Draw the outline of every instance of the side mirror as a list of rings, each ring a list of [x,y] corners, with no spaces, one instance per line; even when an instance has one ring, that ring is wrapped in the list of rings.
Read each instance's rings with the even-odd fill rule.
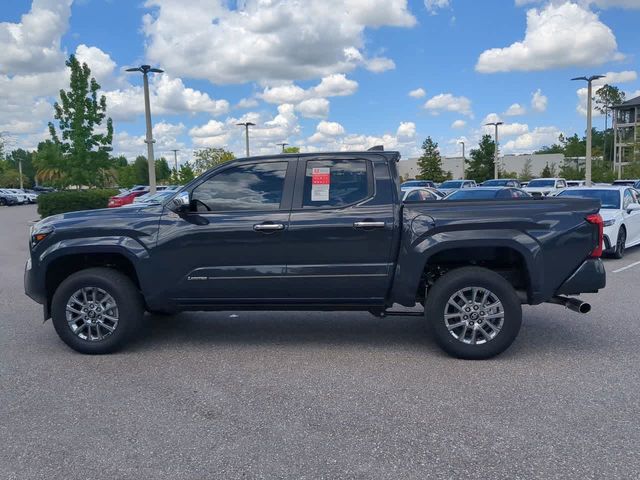
[[[633,204],[628,205],[627,209],[627,213],[631,213],[635,211],[640,211],[640,204],[636,203],[631,203]]]
[[[171,209],[177,213],[184,213],[188,211],[190,207],[190,195],[188,191],[183,191],[177,194],[171,201]]]

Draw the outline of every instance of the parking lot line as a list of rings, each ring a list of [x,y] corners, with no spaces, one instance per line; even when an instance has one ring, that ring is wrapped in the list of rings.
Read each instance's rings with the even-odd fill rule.
[[[613,269],[613,273],[618,273],[631,268],[635,266],[640,265],[640,261],[638,261],[624,267],[614,270]]]

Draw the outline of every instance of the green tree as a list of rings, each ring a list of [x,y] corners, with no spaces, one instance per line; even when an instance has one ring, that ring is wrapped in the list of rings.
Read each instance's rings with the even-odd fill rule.
[[[606,84],[595,91],[595,109],[600,113],[608,116],[611,112],[610,106],[618,105],[624,102],[626,94],[617,87]]]
[[[430,180],[436,182],[441,182],[445,180],[447,176],[442,167],[442,159],[438,148],[438,144],[429,136],[424,141],[422,145],[423,152],[417,163],[420,170],[419,179]]]
[[[289,146],[284,149],[284,153],[289,154],[296,153],[300,153],[300,147],[296,146]]]
[[[72,54],[65,64],[70,70],[70,87],[68,91],[60,90],[60,103],[54,103],[54,119],[58,121],[58,131],[52,122],[49,123],[49,131],[53,142],[58,146],[64,159],[60,174],[65,177],[68,184],[98,186],[104,185],[109,179],[109,158],[108,153],[111,149],[113,130],[112,120],[106,116],[106,99],[104,95],[98,98],[99,85],[91,75],[90,69],[86,63],[81,64]],[[106,131],[96,134],[96,128],[101,126],[106,117]]]
[[[34,152],[30,152],[19,148],[7,155],[6,159],[10,167],[16,170],[20,171],[20,164],[21,162],[23,176],[27,179],[24,185],[33,185],[35,178],[35,168],[33,164],[33,160]]]
[[[149,181],[148,164],[147,159],[144,155],[140,155],[136,157],[133,166],[134,176],[136,184],[144,185],[148,185]]]
[[[39,183],[59,187],[66,187],[70,185],[71,181],[66,169],[66,163],[59,144],[57,144],[50,140],[46,140],[39,143],[33,159],[33,163],[36,171],[36,179]]]
[[[183,185],[189,182],[195,178],[194,170],[189,162],[187,162],[180,167],[180,171],[178,176],[178,180],[176,183]]]
[[[194,154],[194,158],[193,171],[198,175],[218,165],[236,159],[233,153],[222,148],[214,148],[210,147],[195,151]]]
[[[7,168],[0,172],[0,187],[7,188],[20,188],[20,175],[18,170],[13,168]],[[23,183],[28,186],[28,178],[24,175],[22,175]]]
[[[120,155],[120,156],[111,158],[111,161],[114,167],[118,168],[121,167],[125,167],[128,165],[128,161],[124,155]]]
[[[555,163],[552,163],[550,166],[548,162],[547,162],[541,173],[541,177],[544,178],[552,178],[556,177],[557,173],[557,168]]]
[[[161,183],[165,183],[169,181],[171,177],[171,170],[166,159],[162,157],[155,161],[155,166],[156,180]]]
[[[532,162],[531,158],[528,158],[525,162],[523,166],[523,168],[517,178],[521,181],[528,181],[532,179],[533,178],[532,167]]]
[[[494,174],[494,159],[495,145],[491,135],[483,135],[483,136],[479,143],[479,148],[471,150],[470,155],[471,158],[466,160],[467,167],[466,170],[466,177],[481,182],[493,178]]]

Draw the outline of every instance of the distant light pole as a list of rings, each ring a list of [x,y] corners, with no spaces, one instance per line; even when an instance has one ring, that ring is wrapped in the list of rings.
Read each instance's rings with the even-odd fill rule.
[[[465,155],[465,143],[466,142],[462,141],[457,142],[462,145],[462,179],[465,179],[465,160],[466,162]]]
[[[282,153],[285,153],[285,147],[290,144],[284,142],[282,143],[275,144],[282,147]]]
[[[153,143],[151,118],[149,94],[148,73],[163,73],[163,70],[146,65],[142,65],[139,67],[125,69],[128,72],[142,72],[143,74],[144,97],[146,125],[146,134],[145,143],[147,143],[147,155],[149,178],[150,193],[153,194],[156,192],[156,184],[155,165],[153,149]]]
[[[586,81],[588,85],[587,104],[587,132],[586,147],[585,170],[585,174],[586,186],[592,186],[592,161],[591,157],[592,153],[592,82],[595,80],[606,77],[603,75],[593,75],[589,77],[584,76],[572,78],[571,81],[577,81],[582,80]]]
[[[255,126],[255,123],[249,122],[242,122],[235,125],[240,126],[244,126],[245,128],[246,149],[246,157],[250,157],[249,140],[249,127],[251,126]]]
[[[503,124],[504,122],[498,121],[500,122],[492,122],[484,124],[487,126],[495,126],[494,153],[494,178],[497,179],[498,177],[498,157],[499,153],[498,130],[498,126]]]
[[[178,149],[171,149],[171,150],[174,154],[174,159],[176,175],[178,172],[178,165],[177,152],[180,150]]]

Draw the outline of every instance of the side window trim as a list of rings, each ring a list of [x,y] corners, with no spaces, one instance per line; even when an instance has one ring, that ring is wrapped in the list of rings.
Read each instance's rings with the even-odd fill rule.
[[[195,189],[214,177],[240,165],[253,165],[271,163],[287,163],[285,178],[283,183],[282,198],[278,209],[268,209],[216,210],[200,212],[190,210],[189,214],[204,215],[215,215],[236,213],[261,212],[275,212],[290,211],[292,203],[294,186],[296,175],[297,162],[295,158],[289,159],[275,158],[273,159],[237,164],[231,163],[228,165],[222,165],[213,171],[208,175],[204,176],[200,181],[190,187],[188,191],[191,198]]]
[[[373,165],[370,159],[366,158],[341,158],[337,155],[334,157],[311,157],[299,160],[295,180],[295,186],[291,208],[292,211],[299,211],[338,210],[348,208],[368,202],[375,197],[375,182]],[[351,160],[360,160],[365,162],[367,174],[367,196],[361,200],[350,204],[338,206],[331,206],[303,207],[304,189],[307,167],[307,163],[315,161],[349,161]]]

